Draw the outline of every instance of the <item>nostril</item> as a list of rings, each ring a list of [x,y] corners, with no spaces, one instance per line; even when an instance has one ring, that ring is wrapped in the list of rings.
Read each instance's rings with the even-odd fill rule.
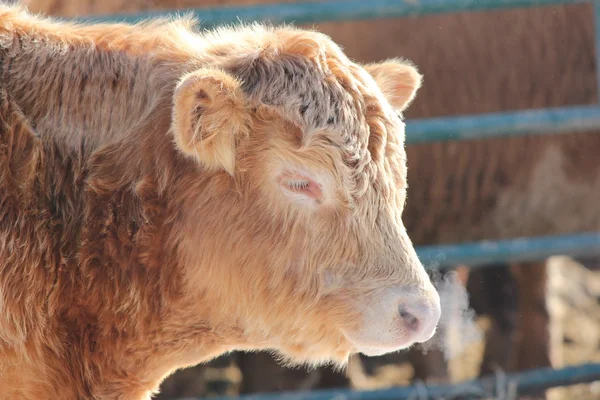
[[[419,326],[419,320],[411,313],[404,308],[405,307],[400,306],[399,311],[400,318],[401,318],[405,325],[408,329],[414,331],[418,330]]]

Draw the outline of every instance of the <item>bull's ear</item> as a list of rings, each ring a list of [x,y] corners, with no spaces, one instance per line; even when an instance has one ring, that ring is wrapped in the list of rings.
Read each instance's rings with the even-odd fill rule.
[[[224,170],[233,176],[235,167],[236,149],[236,143],[239,138],[247,133],[249,117],[246,100],[239,81],[229,74],[220,70],[207,68],[194,71],[186,75],[181,79],[174,92],[172,122],[172,129],[177,147],[186,155],[196,158],[201,165],[209,170]]]
[[[365,65],[365,69],[370,73],[382,91],[387,100],[396,110],[401,111],[405,110],[414,98],[417,91],[420,87],[422,82],[422,77],[415,66],[407,61],[396,59],[391,59],[378,63],[374,63]]]

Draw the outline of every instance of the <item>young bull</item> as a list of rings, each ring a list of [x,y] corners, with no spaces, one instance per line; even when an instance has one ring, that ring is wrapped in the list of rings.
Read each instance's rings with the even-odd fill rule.
[[[412,65],[396,60],[364,66],[351,62],[327,36],[311,31],[255,25],[223,29],[201,35],[192,30],[193,20],[156,21],[135,26],[115,24],[85,26],[37,17],[15,7],[0,6],[0,361],[0,399],[148,398],[164,378],[177,369],[199,363],[231,350],[273,349],[291,363],[345,362],[352,352],[377,355],[405,348],[432,337],[440,315],[440,299],[416,255],[401,221],[406,189],[404,125],[398,114],[411,102],[422,78]]]

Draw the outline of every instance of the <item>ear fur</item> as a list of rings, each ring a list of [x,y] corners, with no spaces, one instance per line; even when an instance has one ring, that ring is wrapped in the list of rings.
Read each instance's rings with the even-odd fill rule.
[[[376,82],[389,102],[397,111],[404,111],[413,100],[422,83],[422,76],[418,71],[416,67],[409,62],[398,59],[392,59],[377,63],[368,64],[363,67],[369,72]]]
[[[232,176],[235,170],[236,142],[239,137],[247,133],[249,122],[249,113],[246,107],[246,98],[239,81],[229,74],[221,70],[209,68],[204,68],[192,72],[182,77],[175,90],[173,99],[172,130],[177,147],[186,155],[196,158],[199,163],[208,170],[225,170]]]

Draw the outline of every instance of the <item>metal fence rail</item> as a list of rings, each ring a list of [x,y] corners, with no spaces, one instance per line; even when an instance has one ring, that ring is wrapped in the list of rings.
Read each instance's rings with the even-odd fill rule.
[[[210,7],[184,10],[194,14],[201,22],[202,26],[209,28],[217,25],[228,24],[240,21],[268,21],[275,24],[284,23],[292,23],[299,24],[319,22],[359,20],[404,17],[410,17],[453,12],[503,9],[521,7],[548,6],[568,3],[569,4],[589,2],[588,0],[438,0],[330,0],[277,4],[264,4],[248,6]],[[80,17],[85,21],[111,21],[134,22],[152,17],[169,15],[182,14],[180,9],[170,11],[146,12],[116,15]]]
[[[453,399],[504,398],[510,398],[511,392],[521,394],[532,394],[555,387],[588,382],[600,379],[600,363],[592,363],[587,365],[567,367],[560,369],[545,368],[516,374],[499,375],[469,381],[457,384],[421,385],[369,391],[331,390],[317,390],[309,392],[291,392],[272,394],[259,394],[236,397],[222,397],[212,398],[212,400],[273,400],[277,399],[286,400],[393,400],[416,399],[420,400]]]
[[[563,235],[540,237],[528,237],[497,241],[485,241],[455,245],[419,246],[416,250],[419,257],[425,266],[430,269],[463,265],[473,268],[485,267],[493,263],[535,261],[558,255],[569,255],[575,257],[588,257],[600,254],[600,233],[581,233],[583,234]]]
[[[552,108],[513,112],[481,114],[477,116],[465,116],[408,120],[406,124],[407,144],[412,144],[439,141],[483,139],[505,136],[539,135],[558,134],[569,132],[598,131],[600,126],[600,107],[594,105],[590,106],[583,106]]]

